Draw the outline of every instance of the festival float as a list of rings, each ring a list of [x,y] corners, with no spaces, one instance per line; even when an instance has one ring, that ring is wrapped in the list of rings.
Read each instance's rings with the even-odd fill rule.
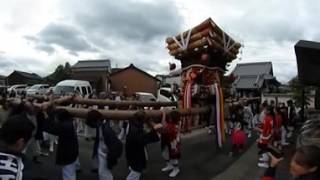
[[[210,18],[195,27],[171,37],[166,38],[167,48],[169,50],[169,54],[181,62],[181,92],[179,95],[180,102],[178,104],[178,108],[183,109],[190,109],[195,107],[199,107],[207,106],[211,107],[210,119],[216,121],[218,143],[220,147],[225,139],[224,134],[224,101],[221,83],[221,77],[226,70],[226,65],[236,59],[241,47],[240,43],[236,41],[225,32]],[[189,132],[192,124],[192,116],[186,116],[183,121],[183,129]]]

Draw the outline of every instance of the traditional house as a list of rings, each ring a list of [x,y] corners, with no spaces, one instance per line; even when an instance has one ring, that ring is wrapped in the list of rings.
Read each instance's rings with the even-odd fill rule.
[[[41,83],[43,82],[43,79],[38,75],[34,73],[30,73],[19,71],[14,71],[7,77],[7,81],[8,85],[22,84],[26,84],[31,85]]]
[[[136,67],[132,64],[127,67],[122,69],[118,69],[110,75],[111,85],[111,90],[114,91],[126,91],[127,95],[131,95],[135,92],[147,92],[156,95],[160,82],[161,81],[144,71]]]
[[[72,79],[89,81],[92,87],[98,92],[104,91],[109,92],[110,90],[110,83],[109,78],[111,70],[111,65],[110,60],[81,60],[71,67],[72,74],[71,75]]]
[[[0,87],[2,85],[6,85],[6,77],[1,75],[0,76]]]
[[[244,96],[260,96],[262,92],[270,93],[279,91],[278,90],[278,88],[280,84],[273,75],[273,71],[272,64],[271,62],[260,62],[256,63],[249,63],[237,64],[237,65],[234,70],[233,69],[232,75],[235,79],[232,85],[235,90],[236,90],[237,96],[243,97]]]

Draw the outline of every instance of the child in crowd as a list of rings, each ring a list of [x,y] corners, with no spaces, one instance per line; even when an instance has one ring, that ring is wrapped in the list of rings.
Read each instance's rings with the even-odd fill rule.
[[[31,121],[24,115],[15,115],[8,118],[4,123],[1,129],[0,134],[0,159],[1,163],[0,170],[0,175],[1,179],[19,180],[23,180],[23,170],[24,166],[22,158],[23,157],[22,152],[25,148],[28,142],[31,138],[35,127]]]
[[[233,129],[231,135],[232,149],[231,156],[235,155],[242,151],[243,148],[246,140],[246,135],[242,127],[241,122],[237,121],[233,123]]]
[[[172,111],[166,118],[166,113],[163,111],[162,119],[163,129],[161,132],[161,149],[163,158],[166,160],[166,167],[162,168],[162,172],[166,172],[170,171],[169,177],[176,177],[180,171],[180,170],[178,165],[181,154],[180,133],[180,125],[181,127],[180,120],[180,113],[177,111]]]
[[[259,154],[260,156],[258,164],[259,167],[268,168],[268,165],[269,157],[267,154],[266,150],[269,144],[271,144],[272,137],[273,131],[273,123],[274,115],[273,108],[268,106],[265,111],[266,113],[263,120],[260,125],[260,127],[256,127],[256,129],[260,134],[260,136],[257,142],[258,144],[258,148],[260,149]]]

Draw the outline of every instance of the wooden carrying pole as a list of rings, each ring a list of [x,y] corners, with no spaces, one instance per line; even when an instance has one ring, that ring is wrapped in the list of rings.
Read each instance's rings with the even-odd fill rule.
[[[177,102],[157,102],[149,101],[151,102],[133,101],[116,101],[101,99],[95,99],[75,98],[68,98],[70,99],[64,98],[58,98],[54,100],[55,104],[61,104],[61,102],[59,101],[68,102],[74,104],[89,105],[93,106],[94,105],[103,106],[107,106],[112,108],[123,107],[127,107],[131,105],[137,107],[164,107],[177,106]],[[31,96],[31,98],[40,99],[45,99],[45,97],[43,96]]]
[[[113,107],[122,107],[127,106],[144,107],[164,107],[173,106],[177,106],[177,102],[150,102],[132,101],[116,101],[97,99],[77,99],[77,98],[75,99],[71,102],[75,104],[92,105],[104,106]]]
[[[59,109],[64,109],[68,111],[72,116],[76,117],[85,118],[87,117],[87,113],[92,110],[96,110],[98,111],[102,114],[104,118],[114,120],[129,120],[133,118],[135,113],[138,111],[136,110],[108,110],[92,109],[78,108],[74,108],[62,106],[57,106],[54,108]],[[208,113],[211,109],[208,107],[199,107],[201,108],[181,109],[175,109],[183,116],[192,115]],[[160,110],[144,110],[146,113],[146,118],[157,118],[162,117],[162,112],[163,110],[166,114],[176,110],[168,109],[163,109],[162,111]]]

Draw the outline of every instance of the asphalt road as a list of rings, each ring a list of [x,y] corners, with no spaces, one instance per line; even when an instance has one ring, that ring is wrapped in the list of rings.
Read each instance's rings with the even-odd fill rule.
[[[160,169],[164,167],[165,163],[161,157],[160,148],[160,144],[158,143],[152,144],[148,146],[148,150],[149,158],[146,171],[145,170],[141,179],[146,180],[164,180],[168,179],[187,180],[193,180],[197,179],[202,180],[208,180],[222,172],[238,159],[240,155],[233,157],[229,157],[228,154],[230,149],[230,145],[228,142],[223,149],[217,149],[214,135],[209,135],[203,130],[198,130],[182,138],[182,157],[180,163],[180,174],[175,178],[169,178],[167,173],[162,173]],[[54,154],[49,157],[41,157],[42,164],[34,164],[30,161],[26,163],[26,176],[31,177],[40,177],[49,180],[56,180],[61,179],[60,167],[54,165]],[[93,141],[89,142],[80,137],[79,139],[80,143],[80,160],[82,171],[77,177],[78,180],[98,179],[97,174],[90,172],[92,166],[91,155],[93,145]],[[114,179],[117,180],[124,180],[128,173],[128,169],[126,163],[124,155],[117,166],[113,169]],[[248,146],[254,142],[254,138],[250,138],[245,149],[246,150]]]

